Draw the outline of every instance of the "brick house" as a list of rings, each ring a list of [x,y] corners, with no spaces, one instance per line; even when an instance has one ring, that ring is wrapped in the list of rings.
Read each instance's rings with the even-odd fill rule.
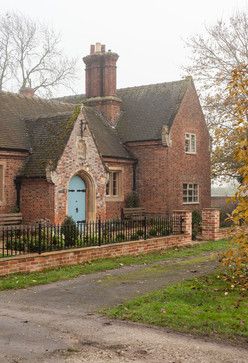
[[[19,208],[26,223],[45,218],[54,223],[62,222],[65,216],[69,214],[77,221],[88,219],[120,217],[127,196],[134,190],[138,193],[141,205],[149,213],[169,213],[174,209],[201,209],[210,206],[210,162],[209,135],[196,91],[191,78],[172,82],[120,89],[116,90],[116,63],[119,55],[105,50],[105,46],[98,43],[91,47],[91,53],[83,59],[86,65],[86,94],[66,97],[60,99],[46,100],[36,97],[30,89],[24,89],[18,94],[0,92],[0,213],[10,213]]]

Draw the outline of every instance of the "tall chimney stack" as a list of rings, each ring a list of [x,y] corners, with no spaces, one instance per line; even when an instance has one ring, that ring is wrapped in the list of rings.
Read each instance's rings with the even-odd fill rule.
[[[95,45],[91,45],[90,50],[90,55],[83,58],[84,62],[86,65],[86,97],[89,99],[85,102],[90,106],[96,107],[113,127],[115,126],[120,114],[121,105],[121,101],[116,94],[116,63],[118,59],[118,54],[105,50],[105,45],[97,42]]]

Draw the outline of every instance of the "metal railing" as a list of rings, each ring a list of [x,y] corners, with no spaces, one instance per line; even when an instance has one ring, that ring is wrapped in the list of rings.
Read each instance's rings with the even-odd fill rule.
[[[4,257],[35,253],[41,254],[45,252],[76,248],[95,246],[131,241],[142,239],[146,240],[151,238],[176,234],[182,234],[182,217],[176,216],[167,216],[165,217],[146,217],[142,220],[135,221],[129,220],[113,220],[103,221],[99,220],[91,222],[87,222],[73,225],[45,225],[41,224],[12,226],[4,227],[0,227],[0,257]]]

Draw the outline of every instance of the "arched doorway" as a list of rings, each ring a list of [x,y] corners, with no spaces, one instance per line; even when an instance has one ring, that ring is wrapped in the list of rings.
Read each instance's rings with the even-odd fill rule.
[[[68,215],[73,218],[76,223],[85,222],[86,218],[86,187],[85,183],[80,176],[76,175],[71,178],[71,179],[69,183],[68,194]]]

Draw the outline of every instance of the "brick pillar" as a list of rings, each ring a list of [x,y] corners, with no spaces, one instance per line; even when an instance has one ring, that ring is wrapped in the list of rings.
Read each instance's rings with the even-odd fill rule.
[[[206,208],[202,210],[202,239],[205,240],[218,240],[219,238],[220,218],[220,212],[218,209],[212,208]]]
[[[189,210],[175,210],[177,211],[173,211],[173,216],[178,217],[182,217],[182,229],[183,233],[187,238],[190,242],[192,239],[192,212]],[[177,223],[174,227],[174,232],[179,232],[179,227],[178,229]]]

